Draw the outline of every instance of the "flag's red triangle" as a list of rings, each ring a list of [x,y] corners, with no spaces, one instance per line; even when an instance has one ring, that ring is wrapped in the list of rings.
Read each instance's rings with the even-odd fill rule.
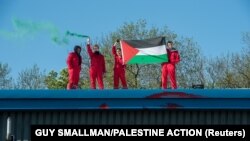
[[[133,58],[139,51],[139,50],[133,47],[124,41],[122,39],[121,44],[121,46],[123,54],[123,63],[126,64],[128,64],[126,63],[130,61],[129,60]]]

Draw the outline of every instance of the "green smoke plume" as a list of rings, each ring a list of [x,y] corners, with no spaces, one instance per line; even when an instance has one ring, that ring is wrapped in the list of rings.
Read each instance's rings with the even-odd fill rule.
[[[37,34],[44,32],[48,33],[52,41],[60,45],[67,44],[68,44],[68,40],[66,36],[67,35],[61,35],[57,27],[54,25],[50,23],[44,22],[36,22],[23,20],[17,19],[16,18],[12,20],[13,30],[13,31],[0,30],[0,35],[7,38],[14,39],[20,39],[29,37],[33,37]]]

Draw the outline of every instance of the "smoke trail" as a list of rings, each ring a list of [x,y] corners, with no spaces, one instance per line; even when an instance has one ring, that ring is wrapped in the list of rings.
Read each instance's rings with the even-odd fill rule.
[[[0,30],[0,36],[11,39],[21,39],[29,37],[33,37],[37,34],[44,32],[46,32],[49,34],[52,41],[60,45],[67,44],[68,44],[68,40],[66,36],[67,35],[61,35],[57,27],[54,25],[50,23],[43,22],[38,22],[28,21],[17,19],[13,19],[12,22],[13,27],[13,31],[10,31]]]

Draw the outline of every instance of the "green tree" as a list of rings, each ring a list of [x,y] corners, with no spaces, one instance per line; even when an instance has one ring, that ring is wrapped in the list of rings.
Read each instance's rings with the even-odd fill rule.
[[[222,55],[219,57],[213,58],[207,61],[206,68],[206,72],[208,75],[206,78],[208,83],[208,87],[211,88],[250,88],[250,32],[245,32],[242,36],[243,41],[246,46],[243,48],[241,52],[227,53],[227,55]]]
[[[206,79],[207,83],[207,87],[210,88],[219,88],[220,84],[219,86],[219,80],[222,80],[223,79],[223,75],[221,74],[225,74],[224,73],[227,68],[225,67],[227,67],[225,63],[224,56],[223,58],[221,57],[217,57],[212,59],[207,60],[206,68],[207,72],[208,75],[207,75]]]
[[[205,63],[204,56],[203,56],[199,47],[197,43],[191,38],[183,38],[182,36],[182,38],[176,41],[175,45],[178,49],[180,53],[181,59],[180,63],[176,66],[177,74],[177,78],[179,85],[179,87],[185,88],[189,88],[194,84],[201,84],[205,85],[205,69],[204,71]]]
[[[47,76],[45,78],[45,84],[48,89],[66,89],[68,81],[68,71],[65,67],[64,70],[63,68],[59,74],[53,70],[49,72]]]
[[[10,75],[10,73],[11,69],[9,68],[8,64],[4,64],[0,62],[0,89],[12,89],[13,87],[13,79]]]
[[[57,89],[58,87],[57,83],[57,79],[58,73],[52,70],[52,71],[49,72],[45,79],[45,83],[47,88],[50,89]]]
[[[17,80],[16,88],[19,89],[45,89],[46,87],[44,82],[45,78],[45,71],[41,71],[39,67],[36,65],[35,65],[31,68],[29,68],[24,70],[20,72],[18,77]]]
[[[238,84],[243,88],[250,88],[250,32],[246,32],[242,34],[243,43],[245,44],[245,47],[243,47],[241,52],[239,53],[234,53],[232,64],[232,68],[234,71],[236,75],[235,76],[237,79],[237,84]]]

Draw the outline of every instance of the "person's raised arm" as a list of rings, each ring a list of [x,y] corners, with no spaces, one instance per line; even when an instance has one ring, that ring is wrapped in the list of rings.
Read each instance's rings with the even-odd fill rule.
[[[116,50],[116,42],[112,47],[112,53],[115,57],[117,55]]]
[[[94,55],[93,54],[90,44],[90,38],[88,38],[87,41],[87,51],[89,55],[90,56]]]
[[[115,56],[117,56],[116,49],[117,44],[119,43],[119,39],[118,38],[114,44],[113,43],[112,50],[112,54]]]

